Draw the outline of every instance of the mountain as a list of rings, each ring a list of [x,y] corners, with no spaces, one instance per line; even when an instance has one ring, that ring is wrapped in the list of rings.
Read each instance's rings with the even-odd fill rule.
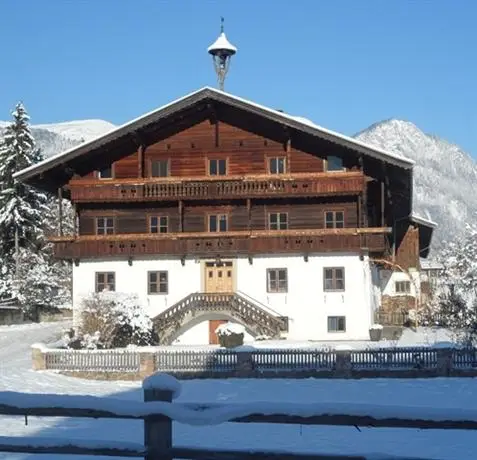
[[[443,241],[452,239],[469,222],[477,220],[477,164],[471,157],[457,146],[433,135],[426,134],[415,125],[406,121],[391,119],[374,124],[354,136],[361,141],[412,159],[416,162],[414,177],[414,208],[417,213],[438,223],[439,227],[435,233],[433,246],[437,248],[442,245]],[[115,125],[103,120],[81,120],[54,124],[32,125],[32,131],[37,143],[46,157],[56,154],[114,129]],[[6,122],[0,122],[0,134]],[[302,119],[305,123],[314,124],[309,119]]]
[[[79,120],[75,121],[50,124],[31,125],[32,133],[35,139],[37,146],[41,149],[44,156],[47,157],[60,153],[77,145],[84,141],[88,141],[105,133],[115,128],[116,126],[104,120]],[[0,120],[0,136],[8,123]]]
[[[426,134],[411,122],[393,119],[374,124],[354,136],[359,140],[378,147],[414,160],[416,164],[414,170],[414,210],[421,216],[435,221],[439,226],[435,232],[433,246],[437,248],[442,245],[444,241],[453,239],[458,233],[464,229],[466,223],[477,222],[477,164],[470,155],[466,153],[456,145],[433,135]]]

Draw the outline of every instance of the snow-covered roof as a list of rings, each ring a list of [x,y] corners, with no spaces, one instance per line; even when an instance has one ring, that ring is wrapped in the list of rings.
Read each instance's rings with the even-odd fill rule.
[[[443,270],[444,268],[443,264],[435,260],[429,260],[422,258],[420,260],[420,264],[421,270]]]
[[[221,32],[219,36],[215,42],[207,48],[208,53],[213,54],[218,51],[223,50],[225,50],[229,52],[229,54],[234,54],[237,52],[237,48],[229,42],[224,32]]]
[[[205,87],[186,95],[120,126],[103,135],[46,159],[39,163],[24,169],[14,174],[14,178],[21,180],[26,180],[80,156],[92,150],[97,149],[113,141],[164,119],[178,111],[189,107],[205,99],[211,99],[258,115],[284,125],[364,154],[405,169],[412,169],[414,161],[404,157],[367,144],[350,137],[327,129],[313,123],[261,105],[253,102],[210,87]]]
[[[429,219],[424,218],[414,213],[411,216],[411,221],[419,225],[422,225],[427,227],[434,228],[433,229],[438,227],[437,223]]]

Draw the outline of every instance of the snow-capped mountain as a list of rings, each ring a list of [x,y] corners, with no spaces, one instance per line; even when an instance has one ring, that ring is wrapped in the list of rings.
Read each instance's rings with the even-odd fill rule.
[[[470,155],[461,150],[457,145],[448,142],[436,136],[426,134],[412,123],[405,121],[392,119],[375,124],[354,136],[359,140],[407,157],[415,161],[414,176],[414,210],[423,217],[430,218],[440,225],[434,235],[434,246],[439,247],[443,241],[452,239],[464,228],[466,223],[477,222],[477,164]]]
[[[41,149],[44,156],[48,157],[69,149],[83,142],[88,141],[105,133],[115,128],[112,123],[102,120],[80,120],[76,121],[48,124],[32,125],[32,133],[35,139],[37,146]],[[7,126],[8,122],[0,121],[0,137],[3,129]]]

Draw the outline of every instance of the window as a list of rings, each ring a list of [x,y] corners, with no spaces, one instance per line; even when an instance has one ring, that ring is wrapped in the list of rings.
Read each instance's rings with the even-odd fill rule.
[[[269,213],[269,229],[272,230],[287,230],[288,228],[288,214],[286,213]]]
[[[167,233],[168,231],[168,216],[150,216],[149,226],[151,234],[152,233]]]
[[[148,274],[148,295],[155,294],[168,294],[168,271],[149,271]]]
[[[325,228],[344,228],[344,212],[342,211],[326,211],[325,214]]]
[[[212,159],[210,160],[209,161],[209,175],[226,175],[227,173],[227,161],[224,159]]]
[[[99,217],[97,218],[96,219],[96,234],[100,235],[113,234],[115,229],[114,226],[114,218],[112,217]]]
[[[272,293],[286,293],[288,290],[287,269],[267,269],[267,292]]]
[[[95,272],[95,288],[96,292],[111,291],[115,291],[115,272]]]
[[[328,316],[328,332],[346,332],[346,317],[344,316]]]
[[[227,230],[227,215],[225,214],[220,214],[218,215],[209,215],[209,220],[208,224],[209,232],[226,232]]]
[[[324,285],[323,287],[324,291],[345,291],[345,269],[342,267],[332,268],[324,268]]]
[[[285,157],[278,157],[274,158],[269,158],[269,170],[270,174],[284,174],[286,171],[286,166]]]
[[[411,286],[410,281],[396,281],[395,284],[395,292],[399,294],[407,294],[411,293]]]
[[[328,156],[327,159],[327,171],[340,171],[344,170],[343,161],[340,157],[334,156]]]
[[[169,176],[169,160],[152,160],[151,163],[151,177],[165,177]]]
[[[108,179],[113,178],[113,172],[112,165],[109,165],[109,166],[102,169],[98,171],[98,178],[103,179]]]

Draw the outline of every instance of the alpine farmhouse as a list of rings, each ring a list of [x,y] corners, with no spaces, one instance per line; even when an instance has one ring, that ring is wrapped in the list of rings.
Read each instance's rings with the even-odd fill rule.
[[[413,215],[413,162],[320,127],[307,120],[274,110],[207,86],[97,138],[15,174],[18,180],[59,196],[59,206],[64,198],[71,200],[75,211],[75,234],[64,234],[59,224],[59,234],[51,238],[58,258],[73,261],[73,291],[74,321],[78,324],[82,296],[105,290],[136,293],[156,325],[162,343],[200,344],[216,342],[215,328],[226,319],[244,325],[249,335],[302,340],[367,340],[376,316],[387,308],[385,299],[396,294],[419,298],[420,257],[427,257],[435,224]]]

